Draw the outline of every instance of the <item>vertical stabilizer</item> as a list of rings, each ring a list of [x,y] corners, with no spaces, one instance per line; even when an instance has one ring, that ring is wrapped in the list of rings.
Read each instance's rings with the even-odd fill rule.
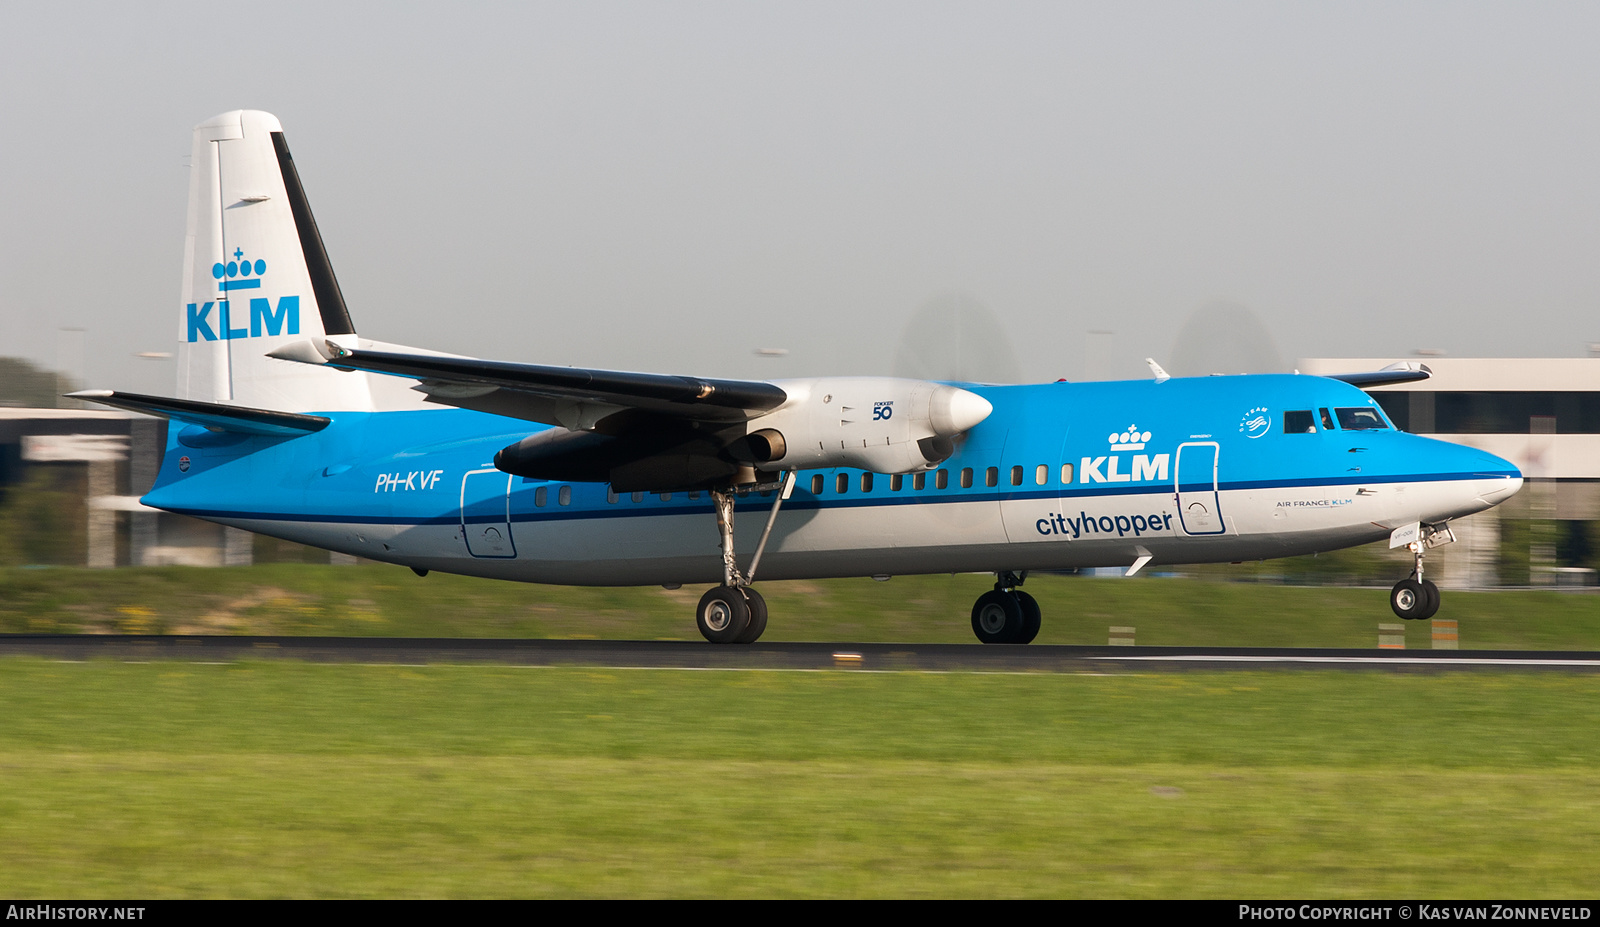
[[[372,409],[366,376],[266,358],[268,351],[296,341],[332,339],[354,343],[354,329],[277,118],[264,112],[243,110],[215,116],[194,129],[178,356],[178,397],[297,412]]]

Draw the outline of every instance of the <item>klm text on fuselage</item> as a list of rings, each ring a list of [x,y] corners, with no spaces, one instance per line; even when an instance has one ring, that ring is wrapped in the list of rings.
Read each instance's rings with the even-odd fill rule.
[[[1079,483],[1164,481],[1168,478],[1170,454],[1163,453],[1154,455],[1139,454],[1132,457],[1132,469],[1128,472],[1121,472],[1122,456],[1113,454],[1108,456],[1081,458],[1079,470]]]

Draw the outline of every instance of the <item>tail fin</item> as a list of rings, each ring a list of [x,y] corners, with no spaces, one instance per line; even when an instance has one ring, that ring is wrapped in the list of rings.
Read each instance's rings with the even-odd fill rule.
[[[265,112],[242,110],[215,116],[194,129],[178,359],[178,397],[284,411],[370,410],[374,406],[366,377],[325,368],[287,363],[264,356],[269,351],[295,341],[331,339],[355,347],[355,332],[278,120]]]

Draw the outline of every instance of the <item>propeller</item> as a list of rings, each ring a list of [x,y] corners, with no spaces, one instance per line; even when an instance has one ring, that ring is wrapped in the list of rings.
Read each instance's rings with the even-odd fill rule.
[[[893,375],[907,378],[966,382],[1015,383],[1021,381],[1021,369],[1009,335],[999,317],[972,294],[957,291],[936,295],[922,304],[912,315],[903,330],[893,366]]]

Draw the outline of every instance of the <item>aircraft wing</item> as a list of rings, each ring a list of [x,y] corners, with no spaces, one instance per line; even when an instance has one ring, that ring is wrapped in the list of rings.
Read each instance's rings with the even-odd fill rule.
[[[1322,375],[1328,378],[1342,381],[1363,389],[1400,383],[1424,380],[1431,377],[1431,370],[1424,364],[1409,362],[1401,362],[1376,371]]]
[[[572,430],[593,430],[605,419],[628,410],[689,422],[744,422],[777,408],[789,398],[782,388],[764,381],[729,380],[506,362],[377,347],[347,347],[329,340],[316,358],[298,345],[272,353],[281,359],[325,364],[340,369],[365,371],[416,379],[428,401],[566,427]]]
[[[211,402],[170,398],[108,390],[83,390],[66,394],[70,398],[77,398],[141,413],[202,426],[211,430],[286,437],[315,432],[327,426],[330,421],[327,417],[235,406]]]

